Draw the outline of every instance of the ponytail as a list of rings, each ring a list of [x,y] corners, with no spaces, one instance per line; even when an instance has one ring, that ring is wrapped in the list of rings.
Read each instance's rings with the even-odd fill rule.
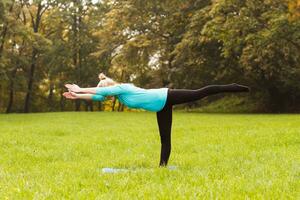
[[[112,79],[106,76],[105,74],[101,73],[99,75],[100,82],[99,83],[99,87],[104,87],[111,86],[117,84],[117,82],[116,82]]]

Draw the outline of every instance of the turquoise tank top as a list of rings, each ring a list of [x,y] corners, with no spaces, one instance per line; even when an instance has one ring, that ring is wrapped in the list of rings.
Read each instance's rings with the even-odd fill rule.
[[[130,108],[137,108],[156,112],[162,110],[165,105],[167,99],[168,89],[169,88],[149,89],[145,89],[137,87],[132,84],[126,83],[122,84],[119,84],[114,86],[102,87],[97,88],[96,93],[96,94],[92,96],[92,100],[97,101],[104,101],[106,96],[116,96],[122,104],[126,105]]]

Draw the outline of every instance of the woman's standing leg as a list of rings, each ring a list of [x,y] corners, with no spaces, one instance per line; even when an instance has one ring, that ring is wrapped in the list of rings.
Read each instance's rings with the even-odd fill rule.
[[[157,120],[159,128],[160,137],[161,141],[161,147],[160,164],[158,165],[162,166],[166,166],[167,165],[171,150],[171,136],[172,116],[172,106],[170,105],[166,105],[161,111],[157,112]]]

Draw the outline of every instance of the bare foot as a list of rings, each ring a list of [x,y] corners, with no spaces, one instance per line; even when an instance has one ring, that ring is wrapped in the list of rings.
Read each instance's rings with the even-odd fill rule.
[[[243,85],[242,85],[235,83],[231,83],[233,84],[229,84],[234,87],[235,87],[235,89],[239,92],[250,92],[251,88],[250,90],[250,87]]]

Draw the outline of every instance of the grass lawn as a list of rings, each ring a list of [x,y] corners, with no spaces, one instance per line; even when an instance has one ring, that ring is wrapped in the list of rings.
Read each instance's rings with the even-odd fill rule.
[[[300,199],[300,115],[256,115],[204,114],[175,112],[173,118],[172,149],[169,165],[176,166],[176,171],[158,167],[160,148],[160,143],[155,113],[124,113],[97,112],[93,113],[61,113],[0,115],[0,199],[152,199]],[[103,167],[126,168],[132,171],[112,174],[102,172]]]

